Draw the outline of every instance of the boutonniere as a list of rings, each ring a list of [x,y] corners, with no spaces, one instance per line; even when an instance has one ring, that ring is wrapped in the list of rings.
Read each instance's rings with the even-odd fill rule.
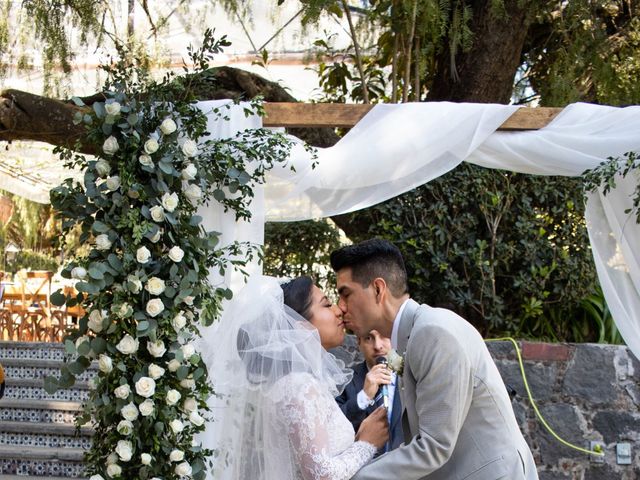
[[[403,371],[404,367],[404,356],[398,354],[395,349],[391,349],[386,355],[388,367],[399,376],[402,376]]]

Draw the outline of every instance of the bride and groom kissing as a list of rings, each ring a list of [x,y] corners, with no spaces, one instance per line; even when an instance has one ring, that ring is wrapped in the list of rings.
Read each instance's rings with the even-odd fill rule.
[[[306,276],[282,283],[271,277],[254,277],[226,309],[218,328],[204,334],[203,352],[216,394],[209,402],[214,417],[202,439],[203,446],[214,450],[211,478],[283,480],[368,480],[394,478],[407,479],[525,480],[538,479],[532,455],[519,429],[505,385],[479,333],[469,323],[451,311],[418,304],[409,297],[404,262],[399,249],[387,241],[374,239],[339,249],[330,255],[340,301],[336,305]],[[404,358],[395,394],[401,396],[404,444],[378,457],[376,453],[388,441],[388,418],[383,406],[364,419],[356,433],[334,399],[348,386],[353,373],[326,350],[343,343],[345,326],[363,339],[373,330],[390,339],[393,349]]]

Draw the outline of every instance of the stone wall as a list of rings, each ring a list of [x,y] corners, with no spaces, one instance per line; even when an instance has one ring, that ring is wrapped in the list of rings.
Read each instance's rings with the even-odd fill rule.
[[[520,342],[525,371],[533,396],[544,418],[560,437],[581,447],[588,447],[591,440],[603,443],[605,455],[603,463],[598,463],[589,455],[566,447],[552,437],[536,417],[527,397],[514,348],[510,342],[489,342],[488,346],[506,383],[515,388],[517,395],[514,401],[514,410],[533,452],[541,480],[585,480],[640,479],[640,363],[626,347],[590,344],[553,344]],[[618,444],[629,444],[631,448],[631,465],[617,464],[616,448]]]

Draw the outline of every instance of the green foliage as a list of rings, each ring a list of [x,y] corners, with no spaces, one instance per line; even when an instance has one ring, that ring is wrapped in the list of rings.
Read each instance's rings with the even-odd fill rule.
[[[340,246],[339,230],[331,223],[325,220],[284,223],[267,223],[265,227],[264,274],[280,277],[294,277],[302,275],[311,275],[325,291],[332,291],[334,278],[333,273],[329,267],[329,253]]]
[[[40,270],[57,271],[60,265],[60,260],[46,253],[26,250],[23,250],[18,253],[15,261],[7,265],[7,271],[14,273],[21,269],[32,270]]]
[[[595,192],[601,187],[605,196],[616,186],[616,178],[625,178],[630,174],[636,174],[636,178],[640,178],[637,174],[640,172],[640,158],[636,152],[628,152],[623,155],[623,158],[617,157],[610,157],[596,168],[585,171],[583,175],[584,181],[584,187],[586,192]],[[637,223],[640,223],[640,180],[636,185],[632,202],[632,207],[624,211],[628,214],[635,214]]]
[[[105,101],[93,104],[73,120],[87,127],[87,140],[100,147],[96,157],[88,158],[64,147],[56,150],[67,165],[85,172],[81,183],[69,178],[51,192],[51,200],[62,223],[63,234],[79,231],[79,243],[90,245],[86,255],[78,255],[62,269],[62,276],[75,279],[78,293],[67,297],[60,291],[52,297],[57,304],[81,305],[87,314],[80,319],[78,328],[64,340],[70,357],[58,378],[46,379],[47,392],[73,385],[76,378],[97,358],[100,372],[77,423],[94,422],[96,433],[85,460],[89,473],[110,477],[175,480],[188,476],[196,480],[205,479],[205,459],[213,453],[193,445],[193,436],[203,431],[206,401],[212,392],[203,360],[194,351],[193,341],[199,334],[199,325],[209,325],[220,312],[222,300],[232,296],[225,284],[212,285],[208,278],[211,272],[225,273],[228,268],[242,269],[257,253],[257,246],[238,242],[225,247],[219,246],[219,233],[204,230],[196,210],[203,204],[216,203],[234,211],[237,219],[250,217],[249,205],[256,185],[262,183],[267,169],[288,158],[289,141],[281,134],[262,129],[247,130],[232,139],[207,139],[207,114],[224,122],[230,104],[206,113],[197,107],[189,76],[177,78],[170,74],[155,82],[125,51],[119,60],[104,68],[109,78],[104,89]],[[206,31],[201,50],[188,50],[197,73],[208,70],[211,57],[229,43],[224,38],[214,39],[212,31]],[[181,463],[165,461],[174,449],[184,453]],[[263,111],[258,100],[244,108],[246,114]],[[80,98],[72,99],[78,106],[85,106]],[[149,454],[149,463],[136,460]]]
[[[406,257],[410,278],[410,290],[413,297],[420,301],[453,309],[472,322],[485,334],[519,333],[523,335],[537,335],[541,332],[535,323],[547,321],[551,311],[568,312],[595,288],[595,273],[583,218],[583,208],[580,180],[561,177],[552,182],[548,178],[489,170],[464,164],[453,171],[409,193],[350,216],[352,220],[370,227],[353,241],[373,236],[385,237],[398,245]]]

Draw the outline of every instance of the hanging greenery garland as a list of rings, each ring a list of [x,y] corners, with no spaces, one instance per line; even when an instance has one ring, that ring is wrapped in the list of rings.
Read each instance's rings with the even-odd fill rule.
[[[46,391],[69,387],[95,361],[100,369],[77,424],[94,424],[93,446],[84,458],[92,480],[113,478],[152,479],[204,478],[206,459],[212,454],[194,442],[194,436],[205,429],[207,399],[212,393],[205,366],[194,346],[199,325],[209,325],[219,314],[222,300],[232,295],[225,285],[209,285],[208,272],[243,266],[259,250],[253,245],[235,243],[220,249],[218,233],[203,230],[197,208],[210,202],[233,210],[238,218],[250,218],[249,206],[255,186],[263,181],[266,170],[288,158],[290,143],[283,135],[264,129],[247,130],[230,139],[207,139],[207,119],[190,90],[190,76],[167,75],[160,81],[154,81],[139,67],[121,60],[105,68],[109,76],[103,100],[77,114],[75,121],[87,125],[87,141],[100,146],[96,158],[87,158],[70,149],[58,149],[67,166],[83,172],[83,182],[69,179],[51,192],[51,201],[62,221],[64,233],[81,228],[81,242],[91,245],[87,257],[74,259],[64,267],[63,276],[76,279],[77,294],[65,296],[60,290],[51,296],[55,305],[81,306],[86,313],[64,342],[70,358],[57,378],[46,378]],[[229,44],[224,37],[216,41],[211,30],[206,32],[202,49],[188,51],[196,73],[207,72],[211,56]],[[246,114],[262,113],[259,101],[246,104]],[[211,112],[224,121],[228,107]],[[76,105],[84,107],[83,101],[75,98]]]

